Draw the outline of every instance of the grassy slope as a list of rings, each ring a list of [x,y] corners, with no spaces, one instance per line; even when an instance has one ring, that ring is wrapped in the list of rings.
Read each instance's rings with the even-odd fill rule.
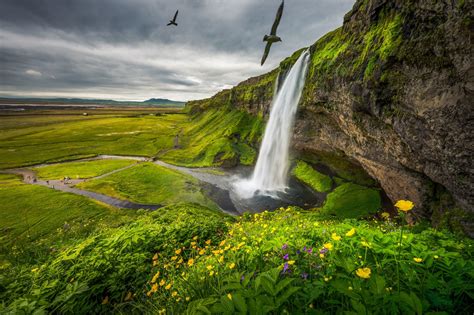
[[[43,167],[34,168],[39,178],[46,179],[61,179],[66,176],[74,179],[77,178],[89,178],[99,176],[107,173],[130,165],[137,162],[133,160],[115,160],[98,160],[94,161],[72,162],[64,164],[51,165]]]
[[[256,157],[256,151],[252,146],[259,140],[262,130],[262,123],[261,119],[252,116],[244,112],[227,108],[212,109],[193,117],[193,123],[184,127],[181,142],[182,148],[178,150],[172,150],[167,152],[160,156],[160,159],[171,163],[188,166],[195,166],[199,167],[215,165],[219,165],[229,160],[233,164],[239,163],[247,165],[252,165]]]
[[[217,208],[217,206],[203,194],[196,179],[188,175],[160,166],[150,163],[144,163],[102,178],[81,183],[78,187],[84,189],[94,191],[119,198],[131,200],[135,202],[149,204],[161,204],[165,205],[178,202],[195,202],[213,208]]]
[[[158,151],[171,148],[173,144],[173,138],[179,131],[179,125],[188,118],[182,114],[173,114],[160,116],[114,117],[96,117],[92,116],[88,119],[68,121],[51,117],[52,123],[46,123],[44,117],[38,118],[43,124],[33,119],[29,121],[29,125],[11,129],[12,123],[4,129],[0,126],[0,168],[7,168],[55,161],[59,161],[100,154],[139,155],[154,156]],[[1,121],[9,118],[1,117]]]
[[[353,313],[408,314],[442,311],[459,314],[468,312],[473,299],[474,244],[472,240],[455,238],[452,234],[428,229],[421,232],[416,228],[404,227],[404,237],[399,251],[400,229],[393,221],[372,223],[354,220],[332,221],[321,220],[318,215],[290,208],[271,213],[243,216],[236,221],[221,214],[193,205],[176,205],[142,216],[129,225],[105,231],[80,241],[57,254],[33,272],[26,270],[7,285],[8,292],[16,292],[5,297],[12,311],[29,309],[43,300],[42,308],[66,313],[89,312],[125,312],[156,313],[163,309],[170,313],[184,313],[186,309],[191,313],[208,310],[215,312],[233,313],[246,310],[251,313],[257,313],[263,309],[275,313],[315,313],[317,309],[338,313],[345,311]],[[355,271],[359,268],[369,268],[371,272],[368,279],[360,278]],[[32,292],[26,299],[18,299],[26,292]],[[288,262],[288,271],[283,273],[284,262]],[[328,247],[328,252],[321,256],[319,251]]]
[[[6,175],[11,178],[9,179],[4,175],[0,177],[0,200],[2,200],[0,207],[0,226],[2,226],[2,246],[18,241],[30,242],[47,235],[55,233],[56,229],[62,227],[64,223],[79,219],[85,220],[102,217],[112,214],[116,211],[109,207],[96,203],[88,198],[58,191],[39,186],[23,184],[19,178],[12,179],[10,175]]]

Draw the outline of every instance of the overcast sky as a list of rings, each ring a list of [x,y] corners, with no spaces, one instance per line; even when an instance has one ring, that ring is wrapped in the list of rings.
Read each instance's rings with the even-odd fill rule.
[[[143,100],[154,97],[187,100],[208,97],[249,77],[265,73],[277,66],[280,61],[298,49],[309,45],[326,33],[342,25],[344,14],[350,10],[355,0],[286,0],[283,16],[278,31],[284,42],[274,44],[264,67],[260,67],[260,59],[264,49],[263,36],[269,32],[281,0],[0,0],[0,96],[104,98],[122,100]],[[179,8],[178,27],[165,26]]]

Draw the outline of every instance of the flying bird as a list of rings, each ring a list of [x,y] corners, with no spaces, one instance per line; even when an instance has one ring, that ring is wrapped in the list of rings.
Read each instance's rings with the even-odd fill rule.
[[[276,42],[280,42],[282,41],[280,37],[276,35],[277,28],[280,22],[282,16],[284,5],[284,0],[282,0],[282,2],[278,9],[271,31],[270,35],[265,35],[263,39],[264,43],[266,41],[267,43],[265,47],[265,49],[261,62],[262,67],[269,53],[272,44]]]
[[[177,10],[172,20],[170,20],[168,24],[167,25],[167,26],[171,25],[178,26],[178,23],[177,25],[176,20],[179,10]]]

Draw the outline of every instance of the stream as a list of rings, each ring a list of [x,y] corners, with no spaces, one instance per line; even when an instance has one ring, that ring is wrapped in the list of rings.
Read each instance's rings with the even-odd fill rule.
[[[2,173],[8,173],[22,176],[24,183],[42,186],[57,190],[87,197],[117,208],[155,210],[163,206],[158,204],[142,204],[120,199],[86,190],[75,188],[76,185],[85,181],[102,178],[135,166],[138,164],[132,164],[95,177],[84,179],[71,179],[66,182],[59,180],[46,180],[38,179],[35,171],[30,168],[62,164],[73,162],[90,161],[102,159],[124,159],[135,160],[139,162],[152,162],[157,165],[171,169],[192,176],[198,180],[205,194],[219,206],[222,211],[232,215],[239,215],[245,212],[260,212],[264,210],[270,210],[291,205],[295,205],[305,208],[312,207],[317,204],[321,204],[324,199],[325,195],[313,191],[292,178],[290,180],[290,189],[278,194],[277,198],[263,195],[256,195],[251,198],[243,198],[233,191],[234,183],[243,177],[249,176],[254,168],[240,166],[229,169],[212,167],[200,168],[191,168],[173,165],[159,160],[154,161],[148,157],[111,155],[100,155],[96,157],[70,161],[38,164],[23,168],[17,168],[0,171]]]

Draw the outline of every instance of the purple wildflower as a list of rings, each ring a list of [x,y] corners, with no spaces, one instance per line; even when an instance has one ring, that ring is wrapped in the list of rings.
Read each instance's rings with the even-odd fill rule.
[[[284,260],[289,260],[289,254],[285,254],[283,257]]]
[[[326,248],[324,248],[320,250],[320,254],[324,254],[328,252],[328,249]]]
[[[283,269],[282,273],[286,273],[287,272],[289,268],[289,264],[287,263],[285,263]]]
[[[301,275],[302,279],[307,280],[309,275],[307,274],[309,273],[303,272]]]
[[[299,250],[297,250],[296,253],[298,255],[302,252]]]
[[[282,250],[286,250],[288,247],[288,246],[286,243],[282,245]]]
[[[245,279],[245,277],[243,274],[240,279],[241,284]]]
[[[310,255],[313,251],[313,248],[310,248],[306,250]]]
[[[303,251],[306,251],[306,246],[304,246]]]

